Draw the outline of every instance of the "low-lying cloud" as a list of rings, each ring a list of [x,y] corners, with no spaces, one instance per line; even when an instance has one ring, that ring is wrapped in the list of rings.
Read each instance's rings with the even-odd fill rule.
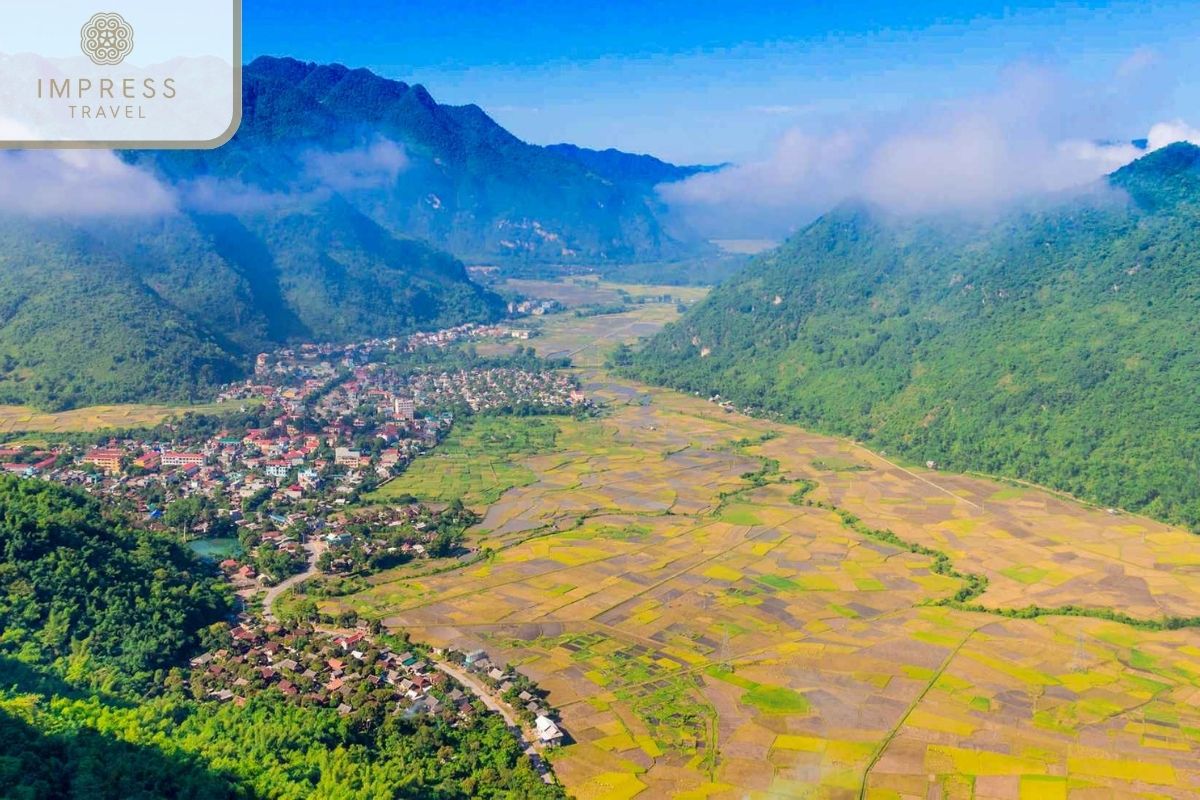
[[[1152,126],[1147,136],[1148,150],[1154,150],[1159,149],[1173,143],[1184,141],[1200,145],[1200,129],[1194,128],[1180,120],[1175,120],[1170,122],[1161,122]]]
[[[0,152],[0,212],[36,218],[79,218],[159,216],[174,213],[177,208],[177,198],[174,192],[147,172],[125,163],[108,151],[61,150],[57,151],[16,151]]]
[[[148,169],[127,163],[110,151],[82,150],[40,150],[0,152],[0,213],[35,218],[77,219],[155,217],[186,211],[206,213],[255,213],[297,202],[320,201],[335,192],[384,187],[393,182],[410,163],[401,145],[380,138],[362,146],[340,151],[308,150],[298,157],[296,181],[282,189],[266,189],[237,180],[206,176],[173,184],[162,181]]]
[[[190,211],[215,214],[242,214],[262,212],[279,207],[299,197],[299,193],[268,191],[237,180],[205,176],[180,183],[174,189],[182,207]]]
[[[410,163],[402,146],[388,139],[379,139],[368,145],[339,152],[311,151],[303,157],[305,178],[337,191],[344,191],[386,186],[395,182],[398,176]]]
[[[1143,71],[1154,66],[1154,59],[1141,54],[1128,60],[1106,83],[1082,86],[1044,68],[1016,67],[1006,72],[994,92],[886,116],[816,129],[795,126],[782,135],[763,158],[658,188],[662,197],[696,227],[712,236],[779,235],[800,226],[844,200],[862,200],[898,214],[985,212],[1026,197],[1071,191],[1089,184],[1147,152],[1130,141],[1104,142],[1099,138],[1127,118],[1145,84]],[[1148,150],[1181,140],[1200,142],[1200,132],[1181,121],[1156,123],[1146,135]]]
[[[176,189],[184,208],[205,213],[255,213],[276,209],[288,204],[325,201],[333,192],[344,192],[387,187],[411,164],[401,144],[379,137],[367,144],[339,151],[309,149],[299,155],[296,178],[283,189],[267,189],[239,180],[206,176],[181,183]]]

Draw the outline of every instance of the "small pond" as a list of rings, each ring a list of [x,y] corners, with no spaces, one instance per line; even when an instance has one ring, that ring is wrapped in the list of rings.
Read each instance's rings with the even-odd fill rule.
[[[189,541],[188,545],[199,557],[216,560],[221,560],[242,555],[243,551],[239,541],[235,538],[215,538],[213,539],[200,539]]]

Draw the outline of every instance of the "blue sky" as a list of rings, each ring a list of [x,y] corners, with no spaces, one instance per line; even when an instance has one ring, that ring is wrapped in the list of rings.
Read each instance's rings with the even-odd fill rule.
[[[518,136],[538,144],[565,140],[592,147],[614,146],[685,162],[744,161],[761,155],[789,129],[830,129],[851,120],[992,91],[1013,64],[1034,64],[1068,80],[1100,83],[1130,63],[1145,64],[1147,101],[1099,124],[1095,137],[1141,136],[1152,122],[1166,118],[1195,118],[1200,90],[1190,78],[1200,75],[1200,3],[952,3],[650,2],[461,2],[421,3],[366,0],[338,4],[303,0],[245,0],[245,43],[247,58],[267,53],[371,68],[391,77],[425,84],[440,102],[479,104]]]

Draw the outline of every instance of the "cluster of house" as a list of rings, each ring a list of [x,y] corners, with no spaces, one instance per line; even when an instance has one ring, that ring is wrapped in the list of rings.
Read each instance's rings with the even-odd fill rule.
[[[12,449],[0,450],[6,460],[4,471],[27,477],[35,476],[68,484],[83,486],[96,493],[118,495],[134,494],[150,485],[162,483],[170,484],[176,493],[183,496],[218,479],[221,472],[205,452],[172,450],[169,445],[134,439],[113,440],[103,446],[86,448],[68,445],[55,446],[47,450],[25,450],[14,456]]]
[[[467,669],[476,674],[506,702],[530,721],[540,743],[544,745],[557,745],[563,742],[566,734],[551,717],[552,712],[532,690],[534,685],[520,673],[510,672],[501,665],[495,664],[484,650],[474,650],[464,653],[463,662]]]
[[[299,703],[334,708],[344,715],[362,711],[411,714],[448,712],[465,715],[473,713],[472,698],[420,654],[413,651],[395,652],[388,647],[375,645],[363,631],[334,636],[320,632],[296,630],[273,624],[261,626],[247,619],[231,629],[229,645],[191,659],[190,685],[195,696],[242,705],[256,692],[275,691]]]
[[[113,439],[101,446],[85,448],[64,444],[47,450],[11,449],[1,451],[5,470],[28,477],[38,476],[84,487],[98,494],[127,497],[135,502],[153,487],[159,502],[140,504],[150,518],[171,500],[198,494],[210,497],[220,505],[239,506],[243,500],[262,494],[282,506],[306,499],[330,499],[336,506],[356,491],[368,474],[379,480],[399,473],[411,460],[435,445],[452,424],[452,416],[417,419],[413,405],[400,399],[392,405],[396,420],[343,420],[338,403],[326,407],[327,414],[315,413],[320,427],[314,430],[300,427],[305,417],[267,401],[263,414],[277,414],[261,427],[222,431],[210,437],[161,442],[132,438]],[[381,446],[365,453],[353,445],[364,440],[378,440]]]
[[[230,509],[226,515],[236,527],[239,542],[244,542],[249,549],[244,552],[235,547],[237,554],[219,561],[219,567],[238,590],[256,590],[263,584],[272,585],[289,576],[303,571],[309,563],[309,555],[304,546],[304,540],[312,529],[321,529],[325,524],[321,518],[295,512],[285,514],[275,510],[245,516],[239,509]]]
[[[370,464],[356,459],[352,465],[336,458],[336,449],[349,442],[353,433],[331,424],[314,431],[300,429],[300,418],[282,413],[266,425],[239,431],[224,430],[209,438],[162,442],[128,438],[111,440],[104,445],[81,450],[65,447],[56,453],[72,457],[50,477],[95,488],[104,493],[134,493],[156,483],[166,491],[165,500],[199,494],[237,506],[243,500],[266,492],[282,504],[300,499],[351,494],[362,477],[353,473]]]
[[[107,476],[169,475],[185,496],[193,486],[204,492],[232,484],[245,497],[271,486],[280,489],[280,500],[295,500],[320,494],[326,466],[346,474],[333,491],[350,495],[362,479],[354,474],[371,470],[379,480],[399,473],[415,457],[436,444],[454,422],[452,414],[430,412],[463,406],[479,413],[523,404],[563,410],[589,402],[570,376],[560,372],[504,368],[434,372],[397,370],[380,363],[380,353],[415,350],[511,334],[504,326],[469,324],[437,331],[344,344],[307,344],[258,356],[253,378],[223,388],[219,396],[224,400],[261,400],[264,413],[276,415],[269,426],[243,431],[227,431],[203,441],[142,442],[130,440],[116,441],[81,452],[68,446],[32,451],[12,448],[0,450],[0,469],[25,476],[63,477],[71,482],[96,483],[87,476],[98,471]],[[299,421],[314,418],[320,422],[320,430],[300,429]],[[363,440],[380,443],[364,451]]]
[[[435,510],[421,503],[412,503],[404,506],[379,506],[336,515],[325,520],[320,537],[326,548],[317,562],[318,569],[327,573],[345,573],[387,568],[414,559],[428,556],[431,544],[444,529],[460,531],[480,519],[468,509],[451,507]]]
[[[350,379],[340,382],[324,393],[313,409],[315,416],[325,421],[345,443],[361,442],[366,437],[379,440],[382,446],[375,465],[380,478],[386,478],[405,466],[411,459],[437,444],[453,424],[453,414],[417,413],[420,401],[397,385],[386,385],[379,377],[382,371],[376,364],[356,368]],[[341,466],[364,467],[371,465],[372,454],[348,446],[335,451],[335,458]]]
[[[565,410],[590,404],[570,374],[546,370],[532,370],[508,367],[464,369],[451,371],[401,370],[380,363],[356,367],[351,377],[326,391],[314,408],[319,418],[341,420],[369,414],[379,421],[374,434],[389,443],[401,438],[411,438],[432,445],[453,421],[452,408],[467,408],[476,413],[502,410],[520,405],[529,405],[551,410]]]
[[[309,529],[339,536],[336,526],[325,522],[339,507],[347,506],[369,476],[375,483],[400,472],[413,458],[431,448],[450,426],[450,419],[412,420],[399,425],[356,424],[330,419],[317,430],[302,430],[300,419],[275,409],[278,414],[261,426],[237,431],[225,430],[208,437],[165,442],[131,438],[113,439],[98,447],[63,445],[50,449],[10,448],[2,451],[6,471],[25,477],[39,477],[82,488],[142,514],[149,526],[164,525],[171,505],[194,496],[220,510],[224,537],[253,531],[257,549],[226,571],[237,584],[277,579],[283,575],[259,575],[266,570],[259,549],[278,552],[280,557],[270,558],[275,573],[305,559],[298,536],[287,531],[300,521]],[[399,541],[393,525],[386,546],[417,546],[428,537],[415,530],[410,542]],[[195,519],[189,532],[201,536],[213,536],[210,520]],[[361,452],[351,444],[365,437],[381,441],[372,452]],[[401,409],[402,415],[413,416],[410,410]]]
[[[442,408],[462,405],[477,413],[530,405],[545,409],[562,411],[589,405],[589,400],[570,374],[548,370],[532,370],[508,367],[400,374],[383,369],[382,382],[424,408]]]
[[[174,425],[178,437],[160,442],[134,437],[114,438],[95,448],[66,444],[45,448],[0,449],[0,469],[26,477],[40,477],[78,486],[142,513],[150,525],[158,524],[173,503],[191,497],[203,498],[220,511],[224,536],[252,531],[256,547],[276,557],[239,562],[227,572],[240,584],[283,576],[258,573],[285,571],[305,558],[298,535],[287,531],[297,523],[343,542],[360,543],[369,557],[376,548],[407,548],[402,554],[421,555],[425,539],[417,520],[388,520],[388,524],[417,526],[411,537],[375,536],[359,540],[325,524],[334,511],[351,503],[364,486],[372,486],[401,473],[411,461],[437,445],[455,423],[452,409],[480,412],[525,406],[565,411],[590,403],[571,377],[562,372],[504,368],[427,371],[401,370],[382,363],[381,352],[445,346],[466,340],[503,335],[506,329],[494,326],[466,325],[435,332],[346,344],[304,345],[258,356],[254,377],[223,389],[222,398],[260,401],[254,425],[198,435],[195,427]],[[197,520],[190,532],[211,537],[211,519]]]
[[[565,306],[560,301],[553,299],[526,299],[517,301],[509,301],[508,306],[509,315],[523,315],[540,316],[565,310]]]
[[[429,347],[441,348],[460,343],[509,336],[509,327],[501,325],[485,325],[471,323],[429,332],[420,332],[401,337],[379,337],[348,343],[310,343],[261,354],[257,357],[254,377],[246,382],[230,386],[227,391],[235,392],[275,375],[294,377],[301,369],[316,379],[334,374],[338,369],[350,369],[375,360],[378,353],[412,352]]]

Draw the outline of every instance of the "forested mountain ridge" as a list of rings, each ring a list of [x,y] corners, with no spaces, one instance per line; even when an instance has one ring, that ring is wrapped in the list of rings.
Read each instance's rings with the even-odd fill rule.
[[[568,143],[546,145],[547,150],[579,163],[604,179],[616,182],[640,183],[650,187],[665,183],[679,181],[700,173],[713,171],[725,165],[674,165],[649,155],[627,153],[611,148],[604,150],[584,148]]]
[[[154,179],[174,205],[158,213],[53,217],[7,213],[0,218],[0,401],[52,409],[130,401],[190,401],[211,395],[214,386],[243,375],[254,354],[292,341],[341,340],[494,320],[503,310],[499,298],[470,281],[463,263],[446,252],[519,262],[615,262],[676,257],[708,250],[688,232],[671,227],[653,185],[688,176],[701,168],[677,167],[647,156],[530,145],[510,134],[476,106],[438,105],[425,89],[363,71],[264,56],[244,69],[243,124],[232,142],[212,151],[123,151],[121,159]]]
[[[655,183],[683,179],[701,168],[673,166],[652,158],[609,151],[599,153],[566,146],[542,147],[522,142],[475,105],[439,105],[424,87],[385,78],[370,71],[263,56],[244,68],[243,123],[233,141],[214,151],[132,153],[138,163],[151,163],[174,181],[205,177],[236,181],[267,192],[292,192],[333,169],[336,188],[354,207],[394,234],[423,239],[462,258],[575,263],[601,263],[671,259],[708,250],[694,234],[671,223],[653,189]]]
[[[470,281],[461,262],[420,242],[395,238],[335,195],[296,199],[236,214],[183,212],[153,219],[62,221],[0,218],[0,403],[30,403],[50,409],[128,401],[189,401],[208,395],[216,385],[240,376],[257,352],[295,340],[335,341],[496,319],[502,309],[499,298]]]
[[[652,339],[627,369],[642,379],[723,397],[818,428],[862,439],[874,447],[955,470],[977,470],[1032,480],[1084,497],[1200,527],[1200,405],[1195,403],[1200,351],[1200,148],[1181,143],[1161,149],[1116,172],[1088,195],[974,224],[889,219],[873,209],[847,206],[821,218],[723,284],[677,322]]]

